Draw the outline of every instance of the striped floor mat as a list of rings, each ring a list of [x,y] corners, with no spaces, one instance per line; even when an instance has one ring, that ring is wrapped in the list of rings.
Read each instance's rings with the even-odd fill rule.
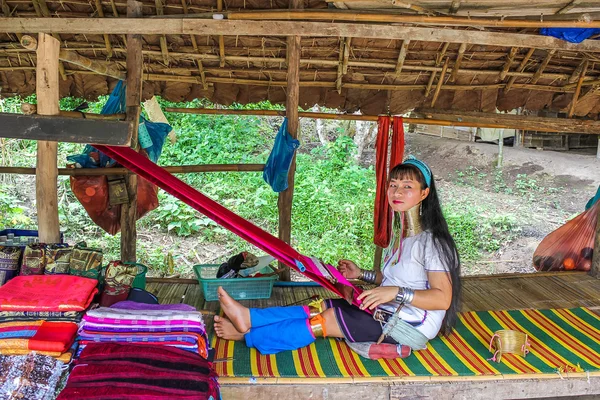
[[[307,378],[413,376],[462,376],[596,371],[600,370],[600,316],[585,308],[570,309],[469,312],[461,314],[456,329],[450,336],[430,341],[426,350],[419,351],[404,359],[372,361],[364,358],[351,351],[345,342],[332,339],[319,339],[310,346],[301,349],[268,356],[261,355],[255,349],[247,348],[243,342],[234,342],[213,338],[212,343],[216,353],[215,358],[232,358],[232,361],[214,363],[220,377],[298,377]],[[486,360],[493,355],[488,351],[489,342],[493,332],[502,329],[511,329],[529,333],[532,351],[525,357],[504,354],[500,363]]]

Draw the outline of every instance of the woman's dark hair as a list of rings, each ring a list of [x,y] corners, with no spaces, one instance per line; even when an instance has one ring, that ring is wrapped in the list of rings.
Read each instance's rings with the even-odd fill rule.
[[[422,209],[421,220],[422,230],[431,232],[435,247],[439,249],[441,260],[448,267],[452,285],[452,299],[451,304],[447,311],[443,322],[442,329],[442,334],[449,334],[456,322],[457,316],[459,309],[461,291],[460,270],[460,260],[454,240],[450,234],[448,226],[442,211],[433,175],[431,177],[431,184],[428,186],[422,173],[416,166],[408,164],[399,164],[390,171],[389,178],[398,180],[407,179],[412,179],[418,181],[423,189],[429,187],[430,190],[428,195],[422,202]],[[400,217],[393,220],[399,221]]]

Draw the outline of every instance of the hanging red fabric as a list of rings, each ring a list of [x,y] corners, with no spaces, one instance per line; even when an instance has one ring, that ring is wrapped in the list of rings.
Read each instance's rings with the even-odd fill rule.
[[[388,158],[389,139],[390,117],[386,116],[380,116],[378,120],[378,134],[376,144],[376,191],[374,221],[374,242],[378,247],[386,248],[389,244],[391,235],[392,213],[387,198],[387,187],[389,170],[398,164],[402,162],[404,151],[404,136],[403,121],[402,117],[393,117],[393,122],[391,152]]]
[[[95,145],[93,146],[115,160],[120,164],[202,213],[220,225],[271,255],[286,265],[297,270],[315,282],[357,305],[362,303],[356,299],[362,291],[350,283],[336,268],[329,264],[321,263],[299,253],[288,244],[241,217],[209,198],[146,158],[127,147],[120,147]]]

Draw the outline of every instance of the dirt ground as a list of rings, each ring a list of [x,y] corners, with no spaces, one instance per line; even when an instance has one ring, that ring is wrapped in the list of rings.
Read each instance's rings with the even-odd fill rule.
[[[447,199],[473,205],[489,213],[505,214],[516,218],[521,230],[515,239],[476,265],[466,266],[469,274],[486,273],[532,272],[531,261],[533,253],[540,241],[549,233],[562,225],[566,220],[583,211],[586,203],[595,193],[600,183],[600,160],[593,155],[584,155],[571,153],[508,147],[504,147],[502,174],[496,169],[498,146],[493,144],[467,142],[417,134],[407,134],[407,144],[405,154],[413,154],[422,159],[430,165],[439,184],[442,202]]]

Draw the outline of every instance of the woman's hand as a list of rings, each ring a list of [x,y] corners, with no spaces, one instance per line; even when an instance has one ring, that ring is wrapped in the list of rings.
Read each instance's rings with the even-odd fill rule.
[[[395,286],[381,286],[373,289],[362,292],[358,297],[358,300],[362,300],[362,304],[360,306],[361,309],[367,309],[374,310],[378,305],[386,303],[395,300],[400,288]]]
[[[346,279],[359,279],[361,272],[357,265],[353,261],[342,259],[338,261],[338,269]]]

